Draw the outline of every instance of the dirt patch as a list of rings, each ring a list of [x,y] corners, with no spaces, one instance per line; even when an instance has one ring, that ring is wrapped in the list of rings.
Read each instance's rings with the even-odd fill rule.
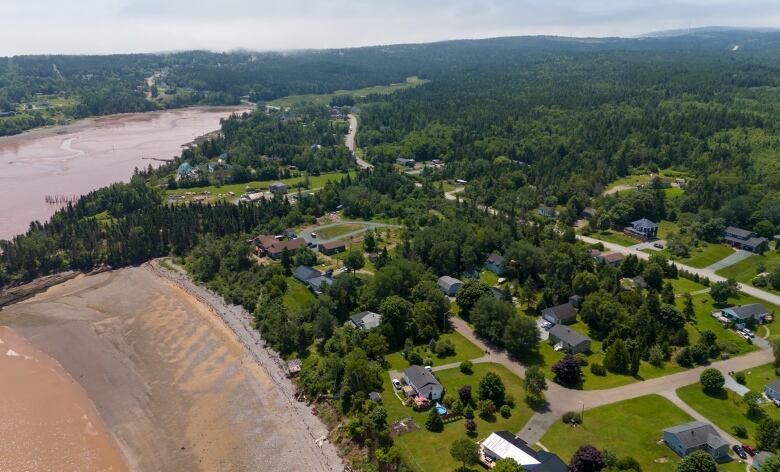
[[[39,349],[58,361],[88,394],[133,470],[213,470],[228,471],[261,470],[287,471],[300,470],[322,471],[335,470],[311,438],[310,428],[302,423],[294,407],[265,369],[261,368],[230,329],[205,305],[177,286],[145,268],[131,268],[92,276],[77,278],[0,312],[0,324],[10,325]]]

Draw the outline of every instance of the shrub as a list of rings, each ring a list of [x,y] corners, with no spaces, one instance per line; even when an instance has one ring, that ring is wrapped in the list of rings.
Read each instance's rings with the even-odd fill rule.
[[[472,389],[470,385],[463,385],[458,391],[459,397],[461,401],[464,405],[470,404],[472,400]]]
[[[423,361],[423,365],[426,366],[432,366],[433,364],[433,360],[430,358],[425,358]]]
[[[575,355],[575,356],[580,366],[587,366],[589,363],[588,356],[583,353],[579,353]]]
[[[570,411],[565,413],[562,417],[562,422],[566,424],[582,424],[582,418],[580,413]]]
[[[652,365],[656,367],[662,367],[665,358],[663,350],[659,345],[655,345],[650,348],[648,355],[648,362]]]
[[[558,382],[566,386],[574,386],[580,383],[582,379],[582,373],[580,365],[574,357],[570,355],[566,355],[566,356],[553,365],[551,370],[555,375]]]
[[[468,419],[473,419],[474,417],[474,411],[471,405],[467,405],[464,409],[463,412],[463,416]]]
[[[732,426],[732,431],[735,436],[741,438],[747,438],[748,436],[748,431],[746,427],[746,426],[739,424]]]
[[[511,415],[511,408],[507,405],[503,405],[500,409],[500,413],[502,417],[507,418],[509,418]]]
[[[408,361],[410,365],[421,365],[423,364],[423,360],[421,356],[418,352],[414,351],[408,354]]]
[[[444,426],[443,421],[438,413],[435,409],[431,409],[426,419],[425,426],[427,430],[434,432],[438,432],[442,431]]]
[[[602,365],[598,363],[595,363],[590,365],[590,372],[595,375],[600,376],[605,376],[606,374],[606,370]]]
[[[735,377],[736,382],[742,385],[745,385],[746,381],[746,377],[744,373],[745,372],[737,372],[734,377]]]
[[[496,407],[493,401],[487,399],[478,401],[477,408],[480,416],[484,418],[490,418],[494,415],[496,411]]]
[[[504,404],[509,406],[510,408],[514,408],[516,405],[516,401],[513,395],[509,394],[505,394]]]
[[[468,360],[464,360],[460,365],[460,371],[464,374],[469,375],[473,373],[473,363]]]
[[[706,368],[702,373],[700,377],[700,382],[705,391],[714,392],[719,391],[724,386],[725,380],[721,372],[714,368]]]
[[[438,357],[446,357],[451,356],[455,354],[455,346],[448,338],[437,343],[435,351]]]
[[[752,279],[751,284],[752,282],[752,285],[758,288],[764,288],[768,286],[767,279],[767,278],[763,276],[759,276]]]
[[[472,433],[476,432],[477,428],[477,426],[476,422],[472,419],[467,419],[465,422],[465,426],[466,430],[470,433]]]

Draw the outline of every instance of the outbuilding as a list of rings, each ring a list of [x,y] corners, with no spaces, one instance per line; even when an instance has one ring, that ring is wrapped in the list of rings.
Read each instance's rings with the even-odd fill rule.
[[[437,284],[442,291],[448,296],[455,296],[462,286],[463,285],[462,281],[449,276],[443,276],[438,279]]]

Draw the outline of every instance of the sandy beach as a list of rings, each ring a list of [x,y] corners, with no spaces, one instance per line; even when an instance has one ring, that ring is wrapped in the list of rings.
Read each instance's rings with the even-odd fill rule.
[[[78,277],[0,311],[0,325],[8,326],[25,338],[30,345],[58,362],[91,399],[103,425],[117,444],[129,468],[136,471],[182,470],[227,471],[339,471],[344,469],[334,447],[323,439],[328,431],[307,406],[294,400],[292,383],[286,378],[275,355],[263,348],[259,334],[250,327],[250,317],[242,308],[229,305],[207,290],[193,284],[181,274],[169,272],[153,262],[140,267]]]
[[[190,143],[197,138],[220,128],[220,120],[234,113],[246,111],[246,107],[236,108],[215,108],[199,107],[144,113],[115,115],[81,120],[68,125],[36,129],[14,136],[0,138],[0,232],[0,239],[7,239],[26,230],[32,220],[45,221],[62,205],[46,203],[46,196],[71,198],[115,182],[128,181],[136,168],[157,167],[163,162],[180,155],[182,146]]]

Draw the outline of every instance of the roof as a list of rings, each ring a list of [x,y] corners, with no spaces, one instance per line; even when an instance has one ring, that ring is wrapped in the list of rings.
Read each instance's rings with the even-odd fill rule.
[[[732,226],[728,226],[724,231],[724,233],[730,234],[737,238],[742,239],[746,239],[750,238],[753,234],[753,232]]]
[[[726,309],[733,313],[737,317],[741,319],[747,319],[754,318],[758,315],[764,315],[768,314],[768,310],[760,303],[755,303],[736,307],[731,307]]]
[[[664,432],[672,434],[676,436],[682,445],[688,449],[700,447],[706,445],[713,449],[717,449],[727,444],[718,434],[712,425],[699,421],[691,422],[665,429]]]
[[[416,365],[412,365],[404,371],[404,375],[417,391],[420,395],[427,396],[436,387],[441,387],[440,383],[431,372],[420,366]]]
[[[763,244],[768,242],[768,238],[760,237],[739,238],[735,237],[727,236],[723,238],[727,242],[733,242],[742,245],[750,246],[756,248]]]
[[[538,451],[536,458],[542,463],[537,466],[529,466],[525,468],[531,472],[568,472],[568,466],[560,457],[552,453],[545,451]]]
[[[266,247],[267,251],[274,254],[283,252],[284,248],[287,248],[289,252],[289,250],[296,250],[304,247],[306,243],[304,238],[297,238],[289,240],[283,241],[278,241]]]
[[[494,453],[501,459],[510,458],[514,460],[520,465],[524,467],[541,465],[541,462],[536,458],[537,453],[529,447],[527,443],[508,431],[499,431],[491,433],[482,443],[482,446]]]
[[[307,280],[307,282],[312,290],[316,292],[320,292],[323,284],[329,286],[333,284],[333,279],[329,277],[322,276],[318,276]]]
[[[767,387],[772,390],[776,392],[780,392],[780,380],[775,380],[775,381],[766,385],[765,387]]]
[[[610,262],[617,262],[621,261],[625,259],[625,256],[621,253],[616,252],[612,252],[601,256],[605,261]]]
[[[765,462],[774,455],[770,452],[764,451],[759,451],[753,458],[753,466],[758,468],[762,467]]]
[[[457,284],[461,284],[463,283],[459,280],[449,276],[443,276],[438,279],[438,284],[440,288],[447,289],[451,288],[453,285]]]
[[[274,236],[270,235],[260,235],[255,238],[255,239],[262,247],[267,248],[277,243],[278,241]]]
[[[269,188],[280,187],[287,187],[287,185],[282,182],[275,182],[271,184],[270,184]]]
[[[572,321],[576,319],[577,312],[575,307],[569,302],[545,309],[542,312],[542,316],[549,314],[553,314],[558,320],[563,321]]]
[[[293,271],[293,276],[300,280],[307,281],[313,278],[322,276],[321,272],[314,268],[309,266],[297,266]]]
[[[652,221],[645,218],[642,218],[642,219],[632,222],[631,225],[636,228],[650,228],[650,229],[659,227],[658,226],[658,225]]]
[[[590,341],[590,338],[566,326],[559,324],[557,324],[548,330],[551,337],[552,336],[571,346],[576,346],[583,342]]]
[[[378,327],[381,321],[381,315],[377,313],[369,311],[364,311],[354,315],[350,318],[352,322],[357,328],[364,329],[372,329]]]
[[[331,241],[325,242],[320,244],[319,246],[323,249],[327,250],[340,248],[345,247],[345,243],[343,241],[339,240],[333,240]]]
[[[369,393],[369,399],[377,403],[381,402],[382,401],[382,397],[381,396],[378,392],[374,391],[373,391]]]
[[[495,265],[499,266],[503,264],[504,262],[504,257],[500,255],[493,253],[491,253],[487,258],[486,263],[494,264]]]

